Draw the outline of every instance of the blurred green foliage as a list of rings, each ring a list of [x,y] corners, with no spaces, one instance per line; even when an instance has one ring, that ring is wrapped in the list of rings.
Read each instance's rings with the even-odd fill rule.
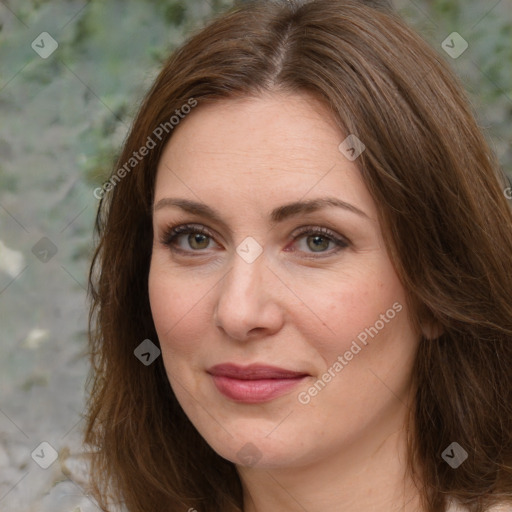
[[[481,127],[508,175],[512,175],[512,0],[483,1],[479,0],[395,0],[395,5],[401,14],[449,63],[460,79],[468,94]],[[457,32],[468,42],[468,48],[458,59],[452,59],[441,49],[441,43],[451,32]]]
[[[47,141],[38,138],[34,130],[40,128],[39,119],[61,126],[59,151],[67,151],[74,166],[67,172],[77,172],[91,187],[101,184],[108,175],[142,97],[156,75],[162,62],[187,36],[215,14],[231,6],[233,1],[210,0],[93,0],[88,3],[72,0],[17,0],[0,4],[0,110],[4,126],[0,132],[0,152],[3,142],[14,149],[45,153]],[[512,153],[510,147],[512,136],[512,25],[510,0],[497,2],[438,0],[396,0],[395,5],[400,14],[449,61],[467,89],[480,123],[506,171],[512,175]],[[30,47],[31,42],[41,31],[48,31],[60,44],[55,54],[46,60],[39,58]],[[440,44],[453,30],[459,32],[469,43],[469,49],[458,59],[452,59],[442,51]],[[0,187],[15,191],[17,182],[15,173],[2,171],[0,166]],[[26,110],[28,104],[34,109],[29,114],[35,121],[29,123]],[[16,145],[13,139],[23,138],[26,144]],[[46,96],[45,102],[36,101],[36,96]]]

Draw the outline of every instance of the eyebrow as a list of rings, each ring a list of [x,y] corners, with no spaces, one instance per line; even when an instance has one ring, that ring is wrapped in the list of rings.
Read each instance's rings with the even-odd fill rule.
[[[290,203],[274,208],[270,214],[270,220],[274,223],[281,222],[289,218],[302,214],[312,213],[327,207],[338,207],[346,210],[365,218],[370,219],[367,214],[355,206],[337,198],[333,197],[324,197],[303,201],[299,201]],[[153,207],[154,212],[163,208],[175,206],[189,213],[207,217],[219,223],[223,223],[221,216],[216,210],[205,204],[187,199],[175,198],[162,198]]]

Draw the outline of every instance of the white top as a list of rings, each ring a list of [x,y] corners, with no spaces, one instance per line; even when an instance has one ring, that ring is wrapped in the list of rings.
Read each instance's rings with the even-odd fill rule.
[[[487,512],[512,512],[512,504],[500,504],[493,507],[489,508]],[[453,500],[447,510],[447,512],[467,512],[467,509],[462,506]]]

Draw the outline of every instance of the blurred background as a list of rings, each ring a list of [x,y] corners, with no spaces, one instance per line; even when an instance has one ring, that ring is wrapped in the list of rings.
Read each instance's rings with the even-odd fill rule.
[[[0,457],[0,511],[95,512],[99,510],[84,490],[85,473],[81,455],[82,418],[88,362],[85,356],[87,319],[86,276],[93,247],[92,230],[98,201],[93,191],[106,180],[139,104],[165,58],[191,32],[216,13],[232,6],[233,2],[218,0],[0,0]],[[512,0],[395,0],[395,8],[452,66],[468,90],[477,118],[508,176],[512,176]]]

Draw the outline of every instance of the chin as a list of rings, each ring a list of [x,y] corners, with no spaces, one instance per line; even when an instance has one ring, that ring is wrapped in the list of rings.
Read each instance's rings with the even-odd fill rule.
[[[262,469],[270,469],[287,467],[297,464],[307,458],[306,454],[302,454],[297,451],[299,443],[292,441],[289,435],[287,440],[277,436],[274,438],[250,435],[247,431],[237,433],[233,432],[233,437],[221,440],[218,439],[212,440],[205,438],[208,443],[217,454],[235,464],[242,467],[254,467]]]

